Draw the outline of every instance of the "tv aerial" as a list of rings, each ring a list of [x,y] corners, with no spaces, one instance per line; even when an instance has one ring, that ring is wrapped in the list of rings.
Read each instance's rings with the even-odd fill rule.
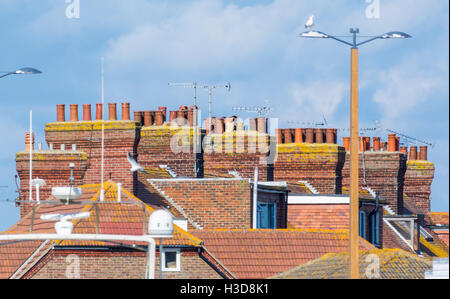
[[[274,109],[270,107],[268,99],[267,101],[265,106],[236,106],[231,109],[234,111],[241,111],[249,113],[257,113],[259,118],[264,115],[267,117],[269,116],[269,115]]]
[[[300,125],[304,127],[313,127],[317,128],[320,127],[324,127],[328,126],[328,122],[323,114],[322,117],[323,119],[320,121],[305,122],[297,121],[288,121],[288,124],[291,124]]]

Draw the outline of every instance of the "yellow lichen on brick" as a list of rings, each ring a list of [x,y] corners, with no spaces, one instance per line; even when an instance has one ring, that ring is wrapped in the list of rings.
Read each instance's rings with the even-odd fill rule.
[[[87,154],[83,152],[73,151],[69,151],[65,152],[61,151],[36,151],[32,153],[33,161],[43,161],[51,159],[52,160],[74,160],[72,161],[79,160],[87,160]],[[16,162],[23,160],[29,160],[29,151],[22,151],[16,154]]]
[[[297,152],[302,153],[310,153],[308,154],[314,153],[318,154],[325,153],[338,153],[340,152],[345,153],[345,149],[339,145],[333,144],[319,144],[299,143],[292,143],[288,144],[277,144],[278,153],[293,153]]]
[[[435,166],[434,163],[427,161],[420,160],[416,160],[412,161],[410,160],[407,162],[408,168],[416,170],[425,170],[434,169]]]
[[[104,130],[123,130],[134,129],[139,126],[137,122],[131,121],[120,121],[122,120],[111,121],[105,120],[104,122],[100,121],[90,121],[68,122],[58,122],[46,124],[45,131],[49,132],[72,131],[83,131],[102,130],[102,122],[104,125]]]

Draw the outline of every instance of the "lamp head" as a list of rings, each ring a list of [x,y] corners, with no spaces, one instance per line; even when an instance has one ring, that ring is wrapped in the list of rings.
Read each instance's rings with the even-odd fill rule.
[[[36,69],[28,67],[26,67],[15,71],[14,74],[41,74],[42,72]]]
[[[322,32],[318,31],[308,31],[304,32],[299,35],[300,37],[309,38],[328,38],[330,37],[326,34]]]
[[[389,32],[384,34],[380,36],[380,38],[385,39],[400,39],[411,38],[411,36],[403,32],[400,32],[396,31],[394,32]]]

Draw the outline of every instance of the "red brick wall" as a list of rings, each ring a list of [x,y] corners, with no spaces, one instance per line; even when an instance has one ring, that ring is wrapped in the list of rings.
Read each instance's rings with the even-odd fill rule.
[[[73,174],[75,179],[74,184],[76,186],[82,184],[87,162],[86,156],[83,152],[75,151],[33,151],[32,175],[33,179],[40,178],[46,180],[46,185],[40,188],[40,200],[47,200],[51,194],[52,187],[68,186],[69,182],[70,172],[69,164],[74,162],[75,166]],[[20,194],[19,198],[21,201],[25,200],[29,200],[29,152],[19,152],[16,156],[16,168],[20,181]],[[21,204],[21,209],[20,213],[21,217],[27,213],[31,207],[29,204]],[[36,200],[36,189],[33,187],[33,200]]]
[[[156,185],[159,189],[165,192],[165,195],[173,199],[186,213],[188,217],[200,225],[204,228],[251,228],[251,207],[252,203],[251,192],[251,187],[248,180],[226,179],[204,179],[202,180],[152,180],[152,183]]]
[[[426,161],[408,161],[404,184],[404,193],[408,198],[408,200],[412,202],[418,210],[413,212],[417,213],[421,213],[425,214],[429,212],[431,207],[431,185],[433,181],[435,168],[433,163]]]
[[[145,276],[147,256],[145,252],[137,252],[113,250],[67,250],[52,250],[36,265],[25,275],[25,278],[44,279],[67,279],[66,272],[69,268],[69,274],[74,261],[69,256],[74,255],[79,258],[80,279],[143,279]],[[181,271],[177,272],[163,272],[163,279],[210,279],[221,278],[221,276],[199,256],[197,249],[183,249],[181,255]],[[156,252],[155,278],[159,278],[159,252]]]
[[[369,187],[375,191],[380,193],[380,197],[387,200],[390,207],[398,214],[402,214],[403,210],[403,195],[404,177],[406,169],[406,158],[404,154],[397,152],[365,152],[364,155],[360,153],[359,174],[359,181],[360,187]],[[344,166],[342,171],[343,177],[342,181],[343,187],[349,187],[350,181],[350,155],[347,153]],[[366,180],[366,184],[364,183],[364,179]]]
[[[277,181],[285,181],[295,183],[299,181],[307,181],[321,193],[332,194],[340,194],[342,189],[342,176],[341,171],[345,156],[345,152],[343,147],[333,144],[312,144],[303,143],[299,144],[278,144],[278,150],[277,159],[274,165],[274,179]]]
[[[105,121],[104,130],[105,143],[104,156],[105,161],[104,168],[104,181],[111,180],[118,183],[122,183],[125,189],[135,192],[136,187],[135,180],[135,176],[130,171],[131,166],[127,160],[127,153],[130,152],[135,156],[137,152],[137,146],[140,134],[140,127],[134,121]],[[76,144],[78,150],[85,152],[88,160],[86,173],[83,179],[83,184],[98,184],[101,180],[101,146],[102,128],[101,121],[94,121],[90,122],[85,121],[81,122],[50,123],[46,125],[46,141],[53,144],[54,149],[59,149],[61,144],[65,144],[67,149],[71,148],[72,144]]]
[[[194,157],[192,147],[192,136],[193,130],[190,128],[186,128],[172,127],[166,124],[165,126],[144,127],[141,131],[141,135],[138,150],[138,158],[140,165],[145,168],[158,167],[161,165],[168,165],[179,176],[194,177]],[[173,145],[177,145],[175,151],[171,146],[171,141]]]
[[[222,134],[217,134],[213,135],[214,147],[207,144],[203,155],[204,163],[204,171],[205,175],[211,175],[227,176],[230,171],[236,171],[244,178],[253,178],[256,166],[258,169],[258,178],[262,181],[273,181],[273,168],[271,162],[268,161],[269,155],[269,136],[266,134],[260,134],[253,131],[235,131]]]

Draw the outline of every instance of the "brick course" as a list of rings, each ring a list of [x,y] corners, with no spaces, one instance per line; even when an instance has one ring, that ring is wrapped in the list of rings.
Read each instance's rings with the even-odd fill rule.
[[[106,250],[97,250],[94,248],[91,250],[81,249],[77,250],[73,249],[64,249],[52,250],[36,265],[25,275],[25,278],[42,279],[67,279],[66,270],[70,276],[72,274],[70,265],[73,265],[74,260],[67,257],[73,255],[79,258],[80,279],[143,279],[145,276],[147,257],[145,252],[112,249]],[[191,249],[187,248],[181,250],[181,271],[177,272],[163,272],[163,279],[217,279],[222,277],[218,272],[209,265],[200,257],[197,249]],[[155,264],[155,278],[159,278],[159,253],[157,250]]]

